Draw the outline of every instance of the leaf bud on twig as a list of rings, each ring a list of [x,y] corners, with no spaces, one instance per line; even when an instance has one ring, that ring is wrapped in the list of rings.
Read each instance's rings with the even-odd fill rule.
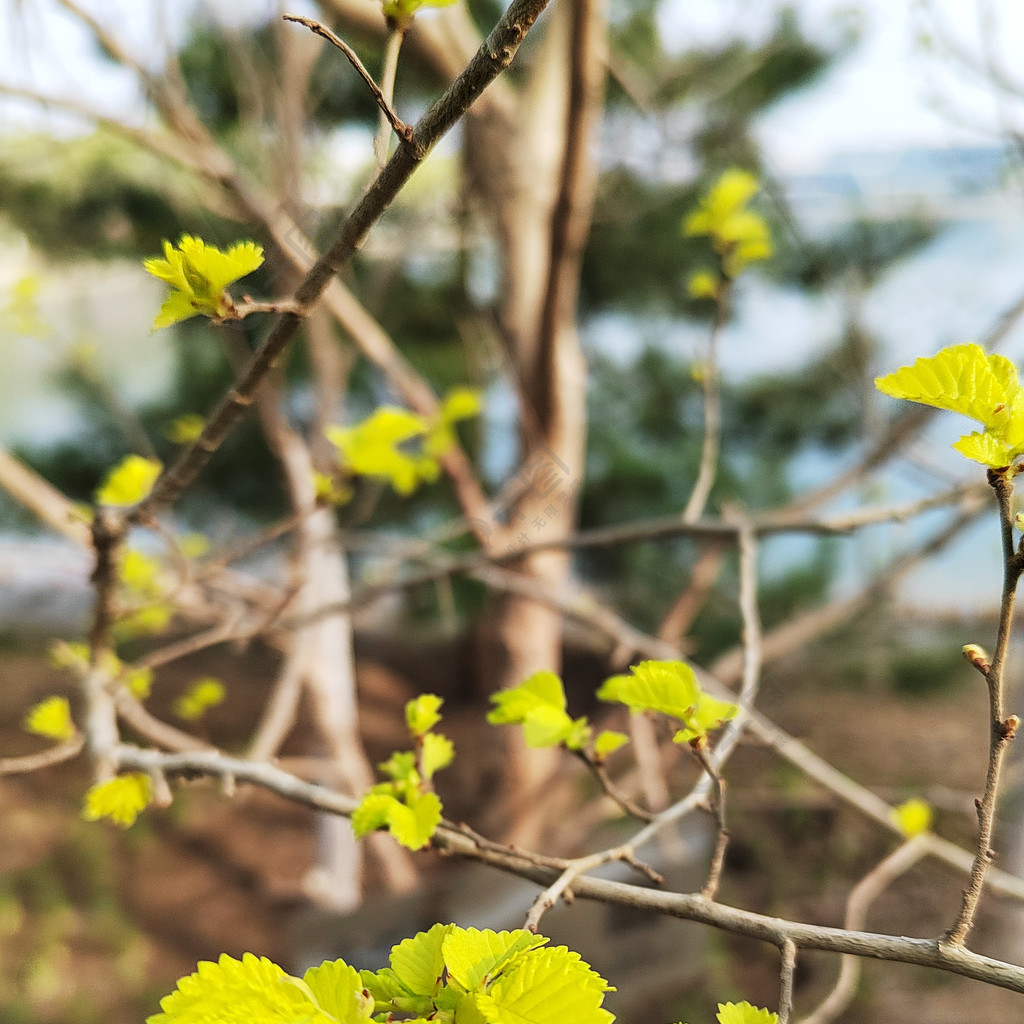
[[[987,674],[991,667],[990,660],[987,653],[980,645],[974,644],[965,644],[962,648],[962,652],[968,661],[982,673]]]

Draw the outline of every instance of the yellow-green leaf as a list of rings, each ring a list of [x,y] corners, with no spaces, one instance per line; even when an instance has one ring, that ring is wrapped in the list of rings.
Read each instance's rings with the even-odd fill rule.
[[[777,1024],[778,1018],[776,1013],[771,1012],[765,1008],[758,1008],[745,1001],[738,1004],[731,1003],[718,1004],[717,1021],[721,1024]]]
[[[25,717],[24,724],[27,731],[40,736],[62,742],[72,739],[77,733],[71,716],[69,701],[64,697],[52,695],[30,708]]]
[[[692,668],[684,663],[676,661],[659,661],[649,660],[632,667],[630,675],[618,675],[607,679],[597,691],[598,698],[607,701],[615,701],[625,704],[634,712],[656,711],[684,720],[695,710],[700,692]]]
[[[515,958],[487,990],[476,995],[476,1001],[490,1024],[584,1024],[611,1024],[615,1017],[601,1006],[605,992],[611,990],[606,982],[574,953],[563,947],[533,949]]]
[[[162,464],[157,460],[133,454],[128,456],[111,469],[96,494],[96,499],[99,504],[113,506],[131,506],[145,498],[150,492],[162,469]]]
[[[908,839],[930,830],[933,815],[931,806],[925,801],[919,798],[912,798],[894,809],[892,817],[900,830]]]
[[[199,962],[196,972],[179,980],[177,990],[161,1000],[161,1013],[148,1017],[147,1024],[297,1024],[338,1024],[338,1018],[323,1012],[307,984],[289,975],[269,959],[245,953],[240,961],[223,954],[217,962]]]
[[[581,747],[586,741],[589,728],[584,718],[575,722],[567,715],[565,695],[561,679],[552,671],[540,670],[517,687],[492,695],[490,699],[496,706],[487,714],[487,721],[492,724],[522,724],[527,745],[536,748],[572,742]]]
[[[421,450],[405,447],[424,438],[430,428],[422,417],[403,409],[392,407],[381,407],[363,422],[347,429],[335,425],[326,430],[327,439],[338,448],[341,468],[351,474],[375,477],[389,482],[396,492],[404,496],[411,494],[420,483],[436,480],[440,470],[436,460],[423,454]]]
[[[143,265],[146,271],[171,286],[171,290],[154,322],[154,328],[165,327],[195,315],[224,317],[231,308],[231,300],[226,291],[227,286],[257,269],[263,262],[263,249],[251,241],[237,243],[224,252],[196,237],[183,235],[175,249],[168,240],[164,242],[164,258],[146,259]]]
[[[708,271],[698,271],[691,275],[687,283],[687,293],[692,298],[702,298],[717,299],[719,293],[720,281],[716,275]]]
[[[205,422],[204,418],[196,413],[186,413],[172,420],[166,431],[167,438],[175,444],[187,444],[196,440],[202,432]]]
[[[733,718],[739,713],[739,706],[730,702],[718,700],[702,692],[698,696],[697,704],[692,713],[684,719],[686,726],[674,735],[674,742],[701,745],[706,741],[708,734],[721,726],[724,722]]]
[[[486,986],[511,959],[529,950],[542,946],[549,941],[546,937],[522,929],[498,932],[488,929],[480,930],[473,928],[452,928],[444,937],[442,946],[443,960],[451,978],[465,991],[470,992]]]
[[[596,738],[594,744],[594,757],[601,762],[629,741],[629,737],[622,732],[611,730],[603,730]]]
[[[153,791],[151,778],[146,773],[129,773],[94,785],[87,791],[83,811],[84,818],[92,822],[107,817],[125,829],[133,824],[141,811],[152,801]]]
[[[410,732],[415,737],[421,737],[442,719],[439,711],[444,699],[436,695],[427,693],[420,695],[407,703],[405,707],[406,722]]]
[[[226,695],[226,689],[221,680],[213,677],[204,677],[193,682],[186,692],[177,699],[174,704],[174,710],[177,717],[187,721],[197,721],[202,718],[209,709],[223,702]]]
[[[382,0],[382,9],[385,17],[403,29],[407,28],[413,19],[416,12],[422,8],[440,8],[450,6],[457,0]]]
[[[146,700],[150,695],[154,676],[153,669],[146,667],[141,667],[124,672],[122,679],[123,684],[133,696],[140,700]]]
[[[308,968],[302,979],[314,997],[319,1008],[336,1020],[345,1024],[355,1024],[371,1015],[374,1008],[374,998],[364,995],[362,981],[359,972],[342,960],[326,961],[319,966]]]
[[[885,394],[962,414],[976,420],[989,429],[1002,429],[1022,400],[1021,387],[1015,365],[1003,356],[987,354],[978,344],[958,344],[943,349],[934,356],[919,358],[911,365],[876,379],[876,387]]]
[[[445,969],[445,963],[442,950],[444,939],[455,927],[454,925],[436,924],[426,932],[422,932],[395,945],[390,953],[390,965],[395,977],[412,993],[420,995],[431,995],[439,988]]]
[[[422,745],[421,764],[423,775],[427,780],[432,779],[436,772],[448,766],[454,758],[454,747],[450,739],[442,734],[430,732],[422,737]]]

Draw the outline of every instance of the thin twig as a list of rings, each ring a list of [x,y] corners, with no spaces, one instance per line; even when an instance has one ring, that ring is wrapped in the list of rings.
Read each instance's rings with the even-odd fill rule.
[[[990,733],[988,766],[983,796],[976,803],[979,826],[976,851],[969,884],[964,892],[959,914],[944,938],[952,945],[962,945],[971,930],[984,885],[987,871],[995,856],[992,844],[1001,773],[1010,742],[1015,736],[1020,722],[1015,715],[1007,719],[1004,707],[1003,676],[1010,638],[1017,585],[1024,570],[1024,552],[1015,550],[1014,530],[1013,487],[1007,471],[989,470],[989,481],[995,492],[998,504],[1004,559],[1004,575],[996,651],[985,675],[989,697]]]
[[[696,481],[682,515],[682,521],[690,525],[700,519],[705,510],[716,475],[721,437],[721,397],[718,358],[718,341],[727,318],[731,291],[731,282],[726,278],[718,292],[715,316],[710,330],[700,379],[704,405],[704,430],[701,457]]]
[[[711,811],[716,821],[717,834],[715,846],[710,863],[707,877],[701,891],[702,897],[713,901],[716,897],[720,883],[729,836],[726,821],[725,798],[726,785],[722,776],[710,759],[706,748],[698,745],[692,748],[707,775],[712,781]]]
[[[547,5],[548,0],[514,0],[465,70],[415,125],[409,142],[399,148],[347,218],[329,249],[309,269],[293,296],[298,312],[283,313],[233,388],[224,396],[207,421],[201,434],[158,479],[148,497],[127,511],[129,522],[140,523],[159,510],[168,507],[188,487],[231,433],[245,409],[252,403],[258,388],[289,347],[301,325],[304,316],[362,244],[366,236],[437,142],[459,121],[477,97],[512,61],[529,29]]]
[[[903,874],[929,852],[926,837],[924,833],[905,842],[861,879],[851,891],[847,901],[843,927],[852,930],[863,929],[870,906],[896,878]],[[855,994],[860,974],[860,959],[854,956],[845,955],[841,957],[839,974],[833,988],[822,1001],[800,1024],[830,1024],[848,1007]]]
[[[388,157],[390,138],[389,126],[394,127],[386,112],[393,107],[399,55],[405,37],[406,27],[396,24],[390,29],[386,42],[381,77],[382,106],[380,111],[378,132],[374,140],[374,153],[377,173],[382,169]]]
[[[585,750],[575,750],[571,752],[584,764],[601,786],[603,792],[624,811],[631,816],[647,822],[653,821],[656,815],[636,804],[623,794],[619,793],[608,775],[606,766],[601,762],[594,760]]]
[[[1024,967],[1001,962],[940,941],[861,932],[802,923],[758,914],[707,900],[700,895],[675,893],[581,874],[572,884],[575,896],[691,920],[782,947],[790,939],[798,948],[822,950],[932,967],[1024,994]],[[358,800],[323,786],[303,781],[269,763],[247,761],[212,752],[170,754],[123,745],[113,751],[121,768],[163,772],[168,776],[209,775],[261,786],[299,804],[350,816]],[[491,843],[481,843],[462,829],[443,823],[432,838],[432,845],[439,850],[473,859],[550,887],[568,867],[567,861],[541,862],[550,859]]]
[[[388,99],[352,49],[329,29],[312,19],[294,14],[283,14],[283,20],[303,25],[341,50],[371,91],[382,115],[387,121],[398,136],[407,144],[413,140],[413,128],[402,121],[393,110]],[[395,57],[397,62],[397,51]]]
[[[523,927],[532,932],[536,932],[543,914],[554,906],[560,898],[569,901],[573,883],[595,868],[614,861],[621,861],[641,872],[653,882],[660,885],[665,879],[650,866],[637,861],[632,845],[621,846],[571,860],[558,878],[540,893],[529,910]]]
[[[780,950],[780,988],[777,1017],[777,1024],[788,1024],[793,1007],[793,985],[796,965],[797,947],[793,939],[787,938],[782,944]]]
[[[77,734],[73,738],[34,754],[0,758],[0,776],[29,773],[73,759],[82,751],[85,742],[83,735]]]

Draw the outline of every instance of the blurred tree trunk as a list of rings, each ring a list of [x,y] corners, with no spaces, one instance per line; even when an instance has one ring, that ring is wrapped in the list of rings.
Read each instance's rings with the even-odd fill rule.
[[[596,177],[595,142],[603,100],[606,36],[604,0],[576,0],[553,7],[527,83],[513,108],[466,122],[468,185],[492,223],[502,261],[497,321],[519,402],[520,467],[506,514],[510,540],[557,539],[570,535],[575,527],[577,495],[583,477],[586,428],[586,373],[577,330],[576,311],[580,264],[589,227]],[[516,685],[538,669],[561,670],[562,618],[556,611],[521,596],[505,595],[493,599],[479,632],[480,672],[489,691]],[[526,750],[517,732],[507,769],[507,838],[530,846],[537,842],[544,810],[537,802],[550,780],[558,753]],[[549,550],[521,558],[510,566],[552,591],[564,587],[571,571],[567,552]]]

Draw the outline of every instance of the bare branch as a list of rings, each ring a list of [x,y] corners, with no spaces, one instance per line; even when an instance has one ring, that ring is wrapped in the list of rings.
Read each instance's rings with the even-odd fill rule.
[[[392,108],[391,103],[381,88],[375,81],[352,48],[328,28],[310,18],[292,14],[283,14],[283,20],[303,25],[341,50],[371,91],[382,114],[399,138],[408,143],[412,141],[413,129],[399,118]]]

